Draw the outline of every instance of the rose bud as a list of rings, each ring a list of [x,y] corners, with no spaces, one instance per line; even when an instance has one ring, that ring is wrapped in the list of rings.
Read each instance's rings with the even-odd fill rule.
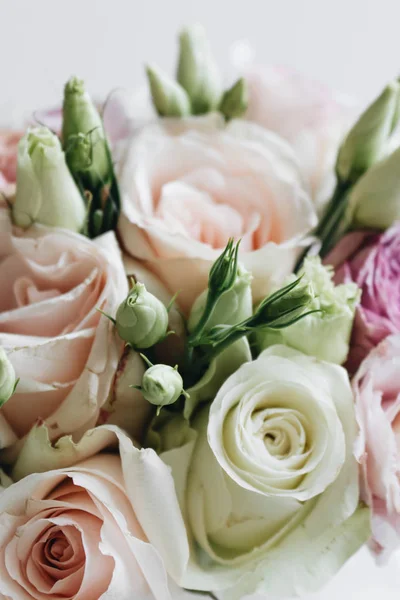
[[[385,156],[390,137],[398,122],[399,115],[400,83],[395,80],[388,85],[379,96],[366,110],[360,117],[345,139],[339,151],[336,166],[337,175],[342,182],[354,182],[374,164]]]
[[[13,219],[16,225],[26,228],[36,222],[49,226],[62,227],[77,232],[81,230],[85,219],[86,211],[84,201],[68,169],[63,151],[58,137],[45,127],[30,128],[20,141],[18,148],[17,171],[17,189],[15,202],[12,206]]]
[[[227,119],[239,118],[246,112],[248,105],[248,89],[246,80],[244,78],[240,78],[233,86],[224,93],[220,104],[219,109],[225,117]]]
[[[119,306],[116,316],[116,326],[119,336],[125,341],[135,348],[149,348],[164,339],[166,335],[168,326],[168,313],[166,308],[162,302],[155,296],[147,291],[145,285],[140,283],[136,283],[131,290],[126,298]]]
[[[209,41],[207,38],[204,28],[199,24],[183,29],[179,37],[180,49],[177,77],[178,81],[186,91],[191,101],[192,110],[193,114],[204,114],[216,109],[220,100],[222,91],[221,84],[221,79],[218,67],[212,55]]]
[[[145,372],[142,379],[142,384],[140,388],[145,399],[150,403],[158,407],[159,411],[164,406],[172,404],[177,401],[180,396],[185,393],[183,389],[183,380],[177,369],[168,365],[161,364],[157,364],[149,367]]]
[[[113,176],[112,164],[109,149],[100,114],[85,88],[83,80],[73,77],[67,83],[64,92],[62,138],[68,164],[74,176],[78,173],[83,178],[83,182],[88,189],[93,189]],[[82,162],[82,152],[86,157]],[[83,137],[87,137],[86,142]]]
[[[148,79],[153,103],[156,110],[160,116],[171,117],[182,117],[190,115],[191,111],[189,98],[184,88],[168,76],[163,73],[157,68],[149,65],[146,69]]]
[[[4,405],[7,402],[14,392],[17,382],[15,372],[13,367],[7,356],[7,355],[4,349],[0,347],[0,407]]]

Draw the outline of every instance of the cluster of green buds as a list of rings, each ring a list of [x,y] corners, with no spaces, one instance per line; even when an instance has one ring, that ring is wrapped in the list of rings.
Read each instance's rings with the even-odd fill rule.
[[[200,115],[219,110],[227,120],[242,116],[247,109],[248,101],[248,93],[245,80],[241,78],[229,89],[224,92],[222,86],[220,73],[211,51],[210,43],[202,26],[196,25],[184,29],[180,34],[179,39],[180,47],[176,81],[153,66],[147,66],[147,73],[154,107],[160,116],[171,117],[185,117],[191,115]]]
[[[130,386],[141,391],[144,397],[148,402],[157,407],[157,416],[163,407],[173,404],[183,395],[187,397],[188,395],[183,386],[183,380],[178,370],[178,366],[173,367],[163,364],[157,364],[153,365],[146,356],[142,354],[141,356],[148,367],[143,376],[142,381],[140,386]]]
[[[13,394],[15,390],[18,383],[15,373],[14,369],[4,349],[5,348],[0,347],[0,408],[8,401]]]
[[[337,186],[318,227],[315,233],[319,241],[319,253],[322,257],[326,256],[339,239],[351,228],[357,226],[376,228],[386,228],[400,218],[400,189],[398,173],[400,168],[400,148],[391,153],[396,140],[394,134],[399,122],[400,114],[400,83],[397,79],[392,81],[361,115],[349,132],[339,150],[336,163]],[[301,267],[306,252],[299,261],[297,268]]]
[[[117,311],[115,321],[116,328],[120,337],[134,348],[139,349],[145,349],[150,348],[164,339],[167,335],[168,323],[168,310],[158,298],[146,290],[144,283],[134,283],[127,297],[120,305]]]
[[[83,81],[73,76],[67,83],[64,90],[62,141],[69,169],[82,193],[88,202],[88,207],[85,233],[92,238],[116,227],[120,209],[120,199],[110,151],[101,116],[85,88]]]

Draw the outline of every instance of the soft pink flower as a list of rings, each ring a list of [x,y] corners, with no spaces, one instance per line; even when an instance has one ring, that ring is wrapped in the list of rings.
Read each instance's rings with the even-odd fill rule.
[[[6,130],[0,130],[0,192],[5,195],[8,196],[13,193],[16,180],[17,152],[18,143],[24,133],[22,131]]]
[[[0,343],[5,349],[20,380],[15,393],[0,411],[0,448],[13,448],[9,460],[20,446],[19,442],[39,419],[46,421],[52,440],[65,433],[72,434],[76,440],[89,428],[95,425],[106,402],[122,350],[122,344],[115,334],[113,324],[95,309],[100,308],[110,314],[115,314],[117,307],[127,293],[128,288],[119,249],[113,232],[92,240],[66,230],[34,226],[25,231],[12,228],[7,211],[3,210],[0,215]]]
[[[255,299],[262,297],[291,271],[304,242],[304,237],[316,225],[316,215],[310,198],[304,187],[297,163],[289,144],[274,134],[248,122],[236,120],[226,125],[220,115],[214,114],[206,117],[181,120],[163,119],[145,126],[127,141],[124,154],[118,162],[119,181],[122,198],[122,210],[119,227],[122,243],[130,255],[145,261],[173,293],[182,289],[178,301],[186,311],[206,285],[210,267],[230,238],[241,239],[241,261],[253,274]]]
[[[356,403],[356,413],[360,431],[355,453],[361,465],[362,485],[362,498],[372,509],[372,548],[383,559],[400,544],[400,334],[388,337],[375,348],[362,363],[353,381]]]
[[[334,167],[338,148],[354,117],[354,112],[349,99],[323,85],[284,67],[254,65],[246,69],[245,76],[249,86],[249,107],[245,117],[286,138],[292,145],[301,164],[303,172],[309,182],[316,205],[320,210],[331,194],[335,182]]]
[[[344,237],[325,261],[336,268],[335,279],[337,283],[353,281],[359,286],[362,292],[361,302],[357,309],[354,324],[348,363],[349,371],[354,372],[370,350],[388,335],[400,331],[400,225],[397,224],[382,234],[370,232],[354,232]]]
[[[131,499],[140,483],[132,477],[127,461],[136,450],[128,438],[119,430],[114,431],[119,440],[121,456],[104,453],[85,460],[76,466],[29,475],[0,493],[0,597],[12,600],[171,600],[167,576],[161,559],[146,537],[132,507]],[[113,435],[113,430],[107,433]]]

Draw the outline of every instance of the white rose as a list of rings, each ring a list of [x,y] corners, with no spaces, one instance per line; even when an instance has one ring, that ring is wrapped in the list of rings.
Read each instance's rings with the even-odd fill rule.
[[[179,120],[163,119],[145,126],[128,140],[117,165],[122,201],[119,231],[124,247],[132,256],[146,261],[147,266],[157,273],[172,293],[181,290],[178,301],[187,312],[196,297],[206,288],[209,269],[231,236],[242,239],[240,261],[254,275],[253,288],[256,300],[266,295],[273,284],[277,285],[291,270],[304,242],[304,237],[316,224],[316,215],[310,198],[304,186],[298,165],[289,144],[275,134],[247,122],[234,119],[227,126],[220,115],[211,114],[206,117]]]
[[[147,535],[160,552],[171,575],[186,588],[212,590],[224,599],[235,600],[252,593],[278,597],[300,595],[320,588],[367,539],[369,534],[368,509],[357,508],[359,496],[357,466],[352,452],[356,431],[352,393],[346,372],[341,367],[321,362],[280,345],[265,351],[257,361],[245,364],[225,382],[211,408],[210,419],[207,407],[199,412],[191,430],[183,420],[158,432],[160,459],[152,450],[143,450],[134,456],[130,468],[133,476],[140,477],[142,485],[134,499],[134,506]],[[179,438],[170,431],[180,431]]]

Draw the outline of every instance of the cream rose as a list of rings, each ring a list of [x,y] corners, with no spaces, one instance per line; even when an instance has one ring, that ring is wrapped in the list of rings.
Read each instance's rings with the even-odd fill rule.
[[[141,479],[142,487],[132,500],[146,534],[160,552],[171,575],[186,588],[212,590],[222,599],[235,600],[252,593],[281,598],[308,593],[321,587],[367,539],[369,534],[369,510],[358,507],[359,496],[357,463],[353,455],[353,446],[357,432],[351,387],[345,370],[338,366],[322,362],[283,346],[276,346],[264,352],[256,361],[244,364],[225,382],[211,407],[200,410],[194,419],[192,429],[179,415],[157,431],[155,438],[159,457],[151,450],[138,451],[132,458],[130,472]],[[159,489],[164,491],[159,499]]]
[[[107,400],[122,349],[122,344],[115,334],[112,324],[95,309],[99,308],[113,315],[128,289],[120,254],[114,234],[109,233],[93,241],[65,230],[34,226],[25,232],[12,228],[7,212],[3,211],[0,216],[0,342],[20,379],[15,393],[0,411],[0,448],[8,448],[7,460],[12,460],[21,440],[38,420],[45,420],[52,440],[68,432],[77,439],[98,421],[103,406]]]
[[[212,114],[206,117],[181,120],[163,119],[145,126],[128,140],[118,162],[119,180],[122,198],[122,208],[119,231],[123,245],[132,256],[144,260],[174,294],[180,289],[179,302],[188,312],[194,300],[206,286],[209,269],[230,237],[241,238],[241,261],[254,275],[253,287],[256,300],[265,295],[272,285],[276,285],[292,270],[296,256],[304,243],[304,237],[316,225],[316,216],[291,148],[284,140],[256,125],[237,120],[226,125],[220,115]]]
[[[0,497],[0,597],[12,600],[57,600],[64,598],[79,600],[171,600],[166,573],[161,559],[154,547],[149,544],[132,507],[127,489],[127,477],[131,494],[141,483],[134,480],[123,469],[122,457],[116,455],[105,453],[85,460],[76,466],[30,475],[3,490]],[[99,428],[93,436],[108,435],[119,439],[121,454],[123,458],[135,450],[130,441],[120,430]]]

